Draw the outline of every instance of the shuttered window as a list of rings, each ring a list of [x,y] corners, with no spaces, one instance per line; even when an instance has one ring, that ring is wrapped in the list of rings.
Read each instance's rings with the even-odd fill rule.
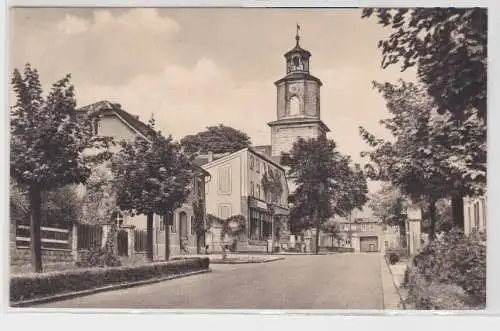
[[[218,192],[222,194],[230,194],[231,192],[231,167],[228,166],[219,168],[218,173]]]

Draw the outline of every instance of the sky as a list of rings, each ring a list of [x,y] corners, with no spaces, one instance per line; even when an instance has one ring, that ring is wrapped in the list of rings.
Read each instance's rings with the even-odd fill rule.
[[[372,88],[372,81],[394,82],[401,78],[414,81],[415,72],[401,72],[399,67],[381,68],[381,53],[377,43],[391,32],[376,23],[376,19],[361,19],[360,9],[332,8],[312,9],[166,8],[39,8],[11,8],[10,27],[10,69],[22,68],[27,61],[39,70],[43,86],[48,91],[52,83],[70,73],[76,90],[78,107],[104,100],[118,103],[127,111],[140,117],[145,122],[153,115],[161,130],[177,139],[202,131],[208,126],[222,123],[246,132],[255,145],[270,144],[270,129],[266,124],[276,119],[276,89],[274,82],[286,75],[284,54],[295,46],[296,23],[300,24],[301,46],[311,52],[310,72],[323,81],[321,92],[321,118],[331,130],[328,136],[336,141],[340,152],[350,155],[355,162],[364,163],[359,154],[368,147],[360,137],[358,127],[362,126],[380,137],[389,137],[378,121],[388,116],[384,100],[378,92]]]

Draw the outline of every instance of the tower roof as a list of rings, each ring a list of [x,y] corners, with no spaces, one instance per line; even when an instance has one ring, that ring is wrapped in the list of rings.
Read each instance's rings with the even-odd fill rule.
[[[285,54],[284,56],[287,58],[294,54],[299,54],[307,56],[305,57],[310,57],[311,55],[311,53],[300,46],[300,38],[299,33],[300,27],[297,23],[297,30],[295,38],[296,39],[296,43],[295,47],[286,53]]]

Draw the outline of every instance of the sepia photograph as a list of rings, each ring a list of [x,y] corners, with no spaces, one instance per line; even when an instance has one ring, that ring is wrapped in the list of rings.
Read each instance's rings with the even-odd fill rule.
[[[481,311],[486,309],[487,157],[487,8],[285,8],[165,7],[161,8],[79,7],[9,7],[8,12],[8,84],[10,176],[8,258],[9,304],[12,309],[38,308],[99,309],[184,309],[432,311],[439,310]]]

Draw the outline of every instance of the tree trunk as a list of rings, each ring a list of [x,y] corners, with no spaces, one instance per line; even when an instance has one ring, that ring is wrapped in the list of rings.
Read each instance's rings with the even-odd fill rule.
[[[452,197],[451,202],[452,213],[452,217],[453,225],[458,228],[463,230],[464,228],[464,206],[463,197],[462,193]]]
[[[165,215],[164,219],[165,225],[165,261],[168,261],[170,257],[170,214],[167,212]]]
[[[319,213],[317,209],[317,207],[315,211],[316,221],[316,232],[315,241],[316,245],[315,250],[316,255],[319,254],[319,236],[320,220]]]
[[[154,214],[150,212],[147,216],[147,258],[151,263],[153,260],[153,230]]]
[[[437,216],[436,207],[436,203],[435,199],[430,201],[429,210],[430,225],[429,228],[429,241],[434,241],[434,240],[436,236],[436,227],[437,219],[436,221]]]
[[[38,273],[42,272],[41,230],[41,192],[40,188],[36,187],[31,187],[29,191],[29,196],[31,212],[30,223],[30,238],[31,260],[31,265],[34,272]]]
[[[198,255],[201,254],[201,234],[198,230],[196,233],[196,250]]]

